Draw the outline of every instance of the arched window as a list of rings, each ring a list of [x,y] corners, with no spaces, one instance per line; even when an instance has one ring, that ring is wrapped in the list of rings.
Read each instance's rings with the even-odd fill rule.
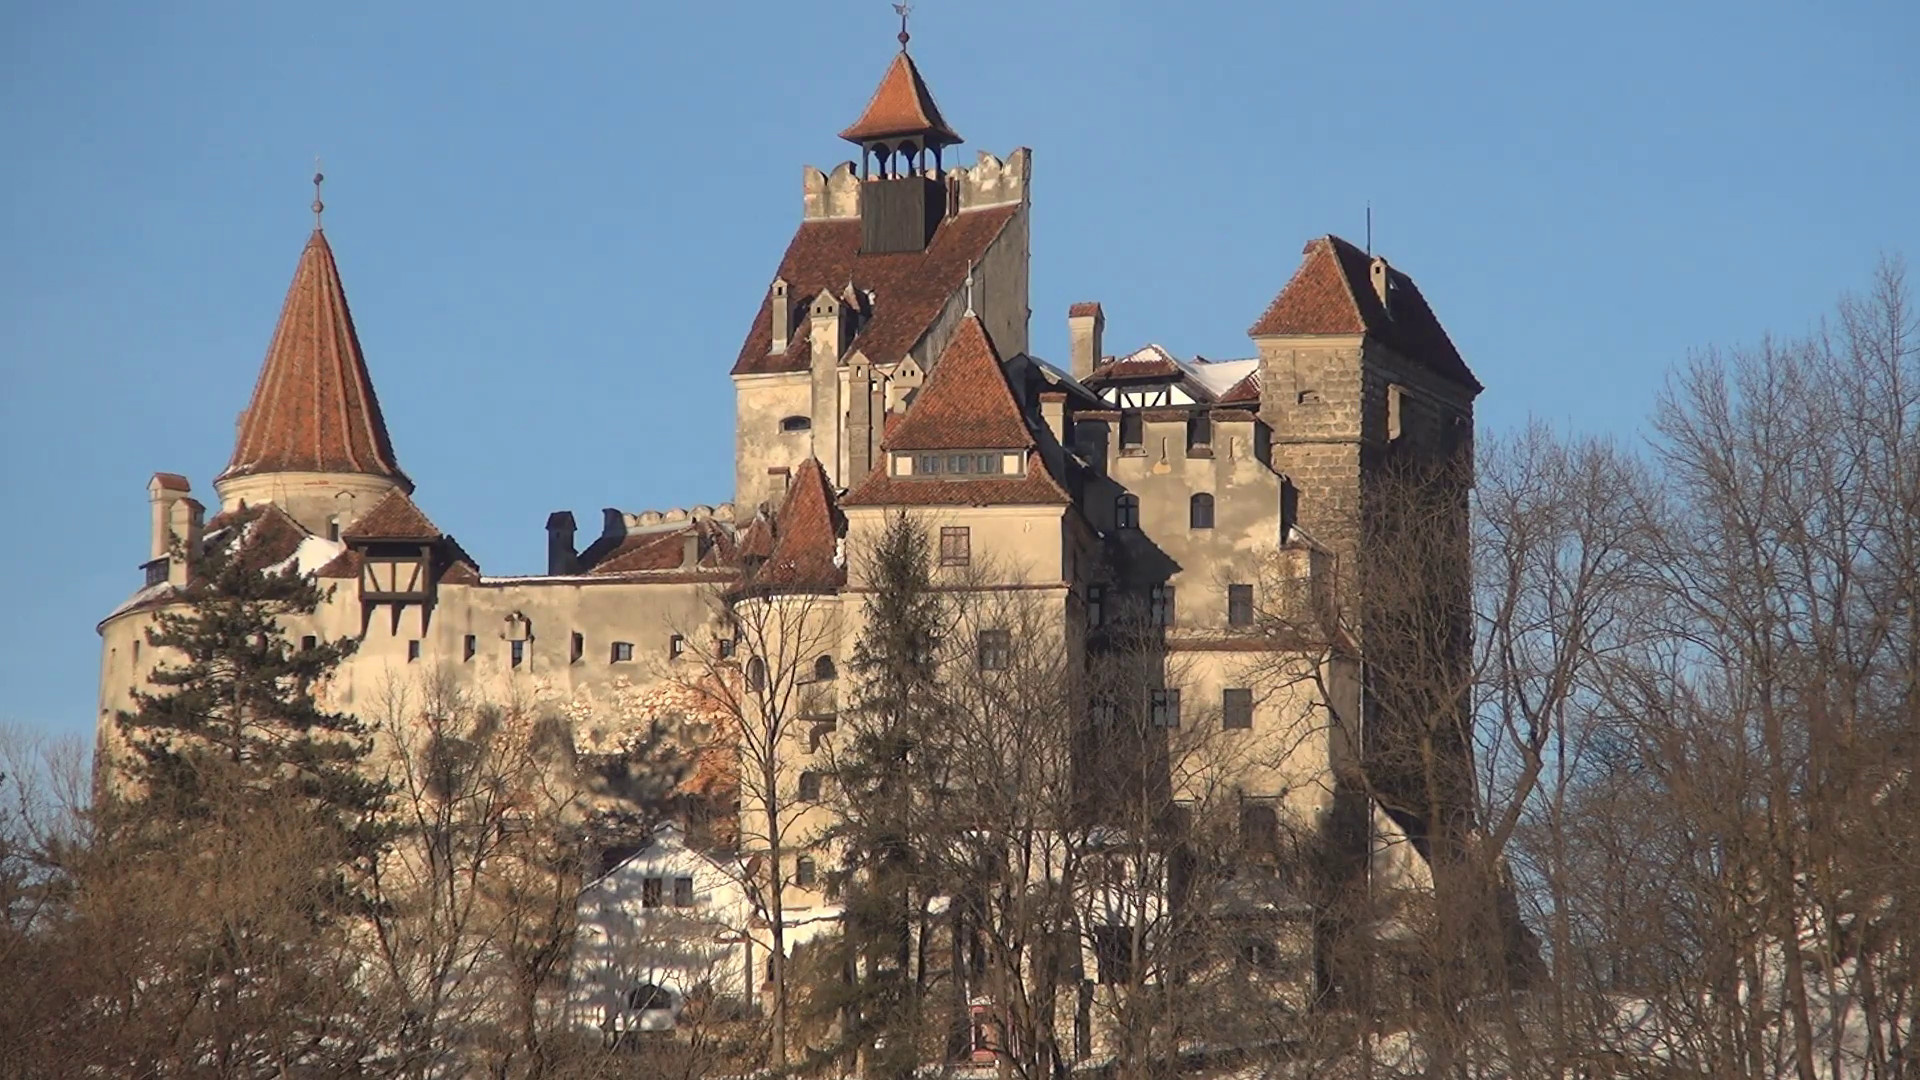
[[[808,431],[811,427],[811,417],[800,415],[791,415],[782,419],[780,425],[782,432],[790,433]]]
[[[1190,500],[1190,529],[1212,529],[1214,525],[1214,497],[1208,493],[1193,494]]]
[[[748,663],[746,671],[747,681],[750,689],[756,692],[764,690],[766,683],[766,666],[764,660],[759,657],[753,657]]]
[[[1138,529],[1139,498],[1132,494],[1121,494],[1115,500],[1115,527],[1121,529]]]
[[[672,1006],[670,992],[654,984],[644,983],[633,988],[628,995],[628,1008],[634,1011],[646,1011],[669,1010]]]
[[[814,678],[819,681],[833,680],[837,674],[833,659],[828,655],[822,655],[815,661],[813,669]]]

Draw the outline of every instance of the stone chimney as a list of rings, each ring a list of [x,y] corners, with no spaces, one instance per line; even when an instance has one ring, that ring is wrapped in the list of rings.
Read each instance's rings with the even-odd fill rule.
[[[683,539],[681,566],[688,569],[698,568],[701,553],[702,539],[698,526],[688,529]]]
[[[1068,324],[1070,339],[1070,373],[1076,380],[1084,380],[1090,377],[1103,355],[1104,313],[1097,301],[1073,304],[1069,309]]]
[[[1370,277],[1372,286],[1383,309],[1391,317],[1393,313],[1390,301],[1391,286],[1390,275],[1390,268],[1384,257],[1375,256],[1370,263]]]
[[[575,544],[576,520],[569,510],[551,513],[546,523],[547,543],[547,573],[552,576],[578,573],[578,556]]]
[[[844,306],[829,289],[824,289],[813,299],[809,309],[811,391],[812,412],[810,424],[813,454],[832,475],[838,475],[840,468],[839,439],[842,419],[840,361],[846,342],[847,319]]]
[[[777,354],[783,354],[787,351],[792,327],[792,317],[788,283],[782,278],[776,278],[770,288],[771,326],[771,351]]]
[[[168,504],[168,527],[171,538],[178,541],[183,556],[169,559],[167,579],[173,585],[184,587],[190,582],[191,557],[200,547],[203,537],[203,506],[196,500],[183,495]]]
[[[148,485],[151,513],[150,549],[149,560],[167,558],[170,554],[172,534],[172,507],[175,502],[188,497],[191,485],[183,475],[162,472],[154,474]]]

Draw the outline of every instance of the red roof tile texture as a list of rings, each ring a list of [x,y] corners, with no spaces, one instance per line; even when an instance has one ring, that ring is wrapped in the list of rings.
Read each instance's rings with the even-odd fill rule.
[[[969,266],[979,262],[1021,207],[1009,205],[961,213],[940,223],[925,252],[861,254],[862,224],[858,219],[816,220],[801,223],[783,257],[776,276],[789,283],[789,296],[811,298],[828,289],[838,294],[851,279],[858,288],[874,293],[872,315],[859,325],[848,352],[857,349],[877,365],[896,362],[918,344],[951,298],[963,288]],[[793,320],[787,352],[772,353],[771,297],[764,299],[731,373],[736,375],[805,371],[810,364],[810,340],[805,328],[807,305],[803,301],[789,305]]]
[[[1025,449],[1035,444],[1008,384],[999,357],[977,316],[964,318],[921,387],[913,397],[900,422],[890,425],[883,438],[883,449],[903,451],[962,449]]]
[[[1249,336],[1366,334],[1378,339],[1403,356],[1477,392],[1481,388],[1410,276],[1389,267],[1392,314],[1381,302],[1371,282],[1371,258],[1364,251],[1339,237],[1328,235],[1314,239],[1304,247],[1302,265],[1249,331]]]
[[[303,251],[249,405],[240,422],[235,448],[223,477],[294,471],[371,474],[390,477],[411,486],[397,462],[356,334],[335,260],[323,232],[316,228]]]
[[[1084,382],[1090,384],[1135,378],[1178,378],[1186,374],[1174,359],[1157,346],[1148,346],[1133,354],[1099,366]]]
[[[700,520],[681,527],[628,536],[596,563],[588,573],[601,575],[634,572],[712,569],[732,562],[734,548],[730,535],[710,520]],[[686,540],[691,534],[700,537],[695,566],[686,566]]]
[[[443,534],[404,492],[396,490],[389,493],[377,504],[343,531],[341,538],[350,542],[379,541],[416,541],[425,542],[439,539]]]
[[[190,491],[190,484],[186,477],[179,474],[164,472],[156,472],[149,483],[157,485],[164,490],[178,491],[183,492]]]
[[[1070,505],[1072,500],[1067,492],[1048,471],[1037,452],[1029,452],[1025,474],[1020,476],[976,477],[961,480],[890,476],[884,463],[841,501],[843,506],[915,506]]]
[[[837,563],[838,539],[844,535],[845,523],[821,463],[810,457],[795,469],[793,479],[775,521],[772,549],[765,562],[753,573],[752,583],[759,587],[798,589],[834,589],[846,583],[845,568]]]
[[[929,90],[909,54],[903,49],[890,64],[866,109],[857,121],[841,133],[841,138],[857,143],[900,136],[922,136],[929,144],[948,145],[961,142],[962,138],[946,124]]]
[[[1069,317],[1090,317],[1103,315],[1102,306],[1097,302],[1079,302],[1071,305],[1068,312]]]

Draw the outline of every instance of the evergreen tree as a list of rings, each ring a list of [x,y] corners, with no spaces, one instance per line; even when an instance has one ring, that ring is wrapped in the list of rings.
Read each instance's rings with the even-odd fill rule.
[[[321,587],[291,564],[276,568],[267,563],[271,521],[258,509],[241,514],[204,551],[175,553],[192,561],[183,608],[162,612],[146,635],[149,646],[169,651],[147,678],[156,690],[135,692],[136,709],[116,717],[129,752],[123,766],[134,785],[116,809],[125,821],[192,824],[265,805],[307,812],[347,858],[362,862],[376,854],[383,836],[375,821],[388,789],[363,768],[373,743],[365,726],[351,715],[326,710],[316,698],[316,689],[358,645],[354,639],[289,641],[283,619],[312,615],[325,597]]]

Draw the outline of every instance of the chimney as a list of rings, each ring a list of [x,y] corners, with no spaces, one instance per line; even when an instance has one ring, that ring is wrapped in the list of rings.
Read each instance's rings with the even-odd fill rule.
[[[570,511],[556,511],[547,518],[546,527],[548,541],[547,570],[548,575],[560,575],[578,573],[578,557],[575,545],[576,521]]]
[[[688,569],[697,568],[701,554],[702,538],[697,526],[689,529],[683,537],[683,544],[681,566]]]
[[[1375,256],[1370,263],[1371,284],[1383,310],[1391,317],[1393,313],[1390,302],[1390,267],[1383,257]]]
[[[1103,355],[1104,313],[1097,301],[1073,304],[1069,309],[1068,324],[1070,339],[1071,375],[1077,380],[1084,380],[1090,377]]]
[[[771,286],[770,293],[772,324],[771,352],[778,354],[787,353],[792,327],[792,317],[789,293],[789,284],[782,278],[776,278]]]
[[[190,485],[186,478],[178,474],[161,472],[153,475],[148,485],[151,513],[150,550],[149,561],[168,557],[171,549],[172,525],[171,508],[176,501],[188,496]]]
[[[840,362],[846,343],[847,318],[844,306],[829,289],[823,289],[813,300],[809,309],[811,391],[811,435],[812,453],[832,477],[840,474],[839,438],[842,424]]]
[[[190,558],[199,549],[203,536],[203,506],[198,501],[183,495],[168,504],[169,534],[179,541],[183,553],[182,557],[171,559],[168,568],[167,580],[174,585],[184,587],[189,583]]]

